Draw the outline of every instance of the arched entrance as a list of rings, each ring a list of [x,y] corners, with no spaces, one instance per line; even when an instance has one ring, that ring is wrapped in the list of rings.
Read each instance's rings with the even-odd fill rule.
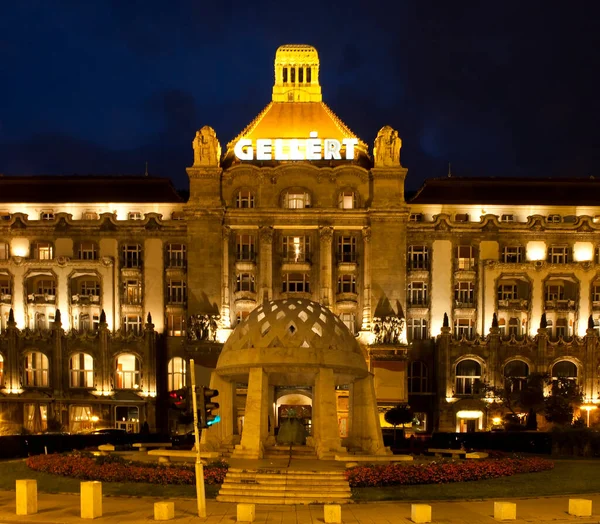
[[[276,391],[275,416],[275,429],[274,433],[277,438],[279,430],[284,423],[289,420],[294,419],[298,420],[303,427],[307,436],[312,435],[312,395],[311,391],[291,390],[283,387],[281,391]]]

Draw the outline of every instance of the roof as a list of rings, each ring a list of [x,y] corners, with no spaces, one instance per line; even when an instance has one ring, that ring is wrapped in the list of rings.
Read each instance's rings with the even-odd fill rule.
[[[597,206],[600,201],[600,179],[596,180],[592,178],[581,179],[551,178],[479,178],[457,177],[453,176],[426,180],[424,184],[409,202],[411,204],[487,204],[538,205],[556,205]]]
[[[147,203],[182,203],[183,199],[179,196],[170,179],[154,177],[130,176],[0,176],[0,203],[102,203],[106,202]]]

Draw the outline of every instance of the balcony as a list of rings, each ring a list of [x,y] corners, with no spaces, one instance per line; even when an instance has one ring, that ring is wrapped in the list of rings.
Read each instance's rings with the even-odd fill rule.
[[[529,301],[526,299],[521,299],[517,298],[515,299],[508,299],[498,300],[498,309],[521,310],[528,310]]]
[[[252,291],[236,291],[234,294],[234,300],[235,304],[238,309],[252,309],[256,306],[257,300],[257,293]]]
[[[429,301],[428,297],[425,297],[421,298],[409,299],[407,304],[409,308],[428,308],[429,306]]]
[[[336,294],[336,302],[338,306],[344,308],[344,307],[353,308],[357,306],[358,300],[358,294],[350,292],[341,292]]]
[[[566,311],[575,311],[575,300],[567,299],[556,299],[552,300],[545,300],[545,310]]]
[[[3,293],[1,294],[0,295],[0,303],[5,304],[11,304],[12,302],[12,296],[11,294]]]
[[[83,306],[92,305],[100,305],[100,295],[93,295],[75,294],[71,296],[71,303],[74,305],[79,305]]]
[[[454,303],[454,308],[459,309],[470,309],[475,308],[475,304],[474,300],[455,300]]]
[[[56,304],[56,294],[33,293],[27,295],[27,304]]]

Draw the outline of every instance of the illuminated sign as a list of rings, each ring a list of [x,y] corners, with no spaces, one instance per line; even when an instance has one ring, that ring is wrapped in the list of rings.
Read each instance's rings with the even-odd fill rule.
[[[237,158],[244,161],[253,160],[275,160],[279,161],[292,160],[342,160],[341,149],[345,146],[345,160],[353,160],[355,155],[355,147],[358,143],[358,138],[344,138],[341,142],[336,139],[319,139],[317,131],[312,131],[307,139],[256,139],[256,157],[251,139],[241,139],[234,145],[234,153]]]

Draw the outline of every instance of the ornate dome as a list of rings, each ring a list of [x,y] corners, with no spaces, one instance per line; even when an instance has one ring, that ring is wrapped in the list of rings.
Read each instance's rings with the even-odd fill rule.
[[[335,371],[344,375],[363,376],[367,375],[367,365],[361,348],[353,335],[339,318],[328,309],[315,302],[305,299],[288,299],[267,302],[253,310],[247,318],[239,324],[225,343],[217,364],[217,372],[222,375],[242,373],[250,367],[262,367],[267,371],[280,373],[286,369],[293,373],[294,369],[305,371],[311,368],[330,367]]]

